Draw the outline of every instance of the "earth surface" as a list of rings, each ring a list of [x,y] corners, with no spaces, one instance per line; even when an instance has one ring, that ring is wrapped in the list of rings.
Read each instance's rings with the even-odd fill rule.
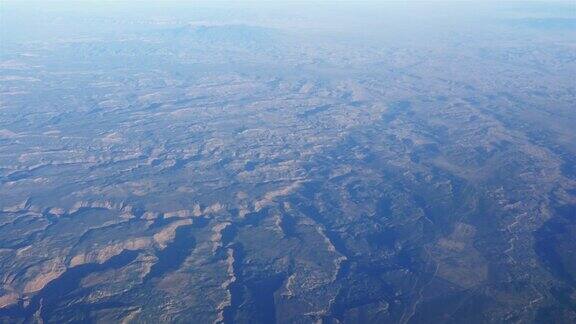
[[[576,323],[576,7],[575,3],[460,3],[438,2],[399,3],[225,2],[1,2],[0,13],[0,322],[5,323],[465,323]]]

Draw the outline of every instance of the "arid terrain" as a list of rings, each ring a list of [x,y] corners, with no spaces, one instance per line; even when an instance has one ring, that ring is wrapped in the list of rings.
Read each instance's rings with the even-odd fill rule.
[[[575,323],[576,311],[576,5],[570,3],[479,6],[429,2],[421,8],[399,5],[320,4],[306,9],[305,3],[237,7],[180,4],[169,10],[157,4],[132,11],[119,4],[90,11],[81,6],[34,8],[6,3],[1,4],[0,91],[0,323],[66,323],[71,322],[142,323]],[[16,33],[21,20],[30,16],[31,25]]]

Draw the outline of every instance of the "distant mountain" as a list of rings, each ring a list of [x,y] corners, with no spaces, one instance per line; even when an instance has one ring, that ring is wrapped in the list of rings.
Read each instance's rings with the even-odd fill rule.
[[[567,29],[576,30],[576,18],[571,18],[554,17],[550,18],[526,18],[514,20],[511,23],[512,25],[517,26],[528,27],[532,28],[552,30],[557,29]]]
[[[158,35],[165,38],[172,38],[180,40],[187,40],[205,43],[249,44],[266,43],[271,41],[278,36],[279,32],[274,29],[256,26],[243,25],[239,24],[231,25],[189,25],[168,29],[164,29],[157,32]]]

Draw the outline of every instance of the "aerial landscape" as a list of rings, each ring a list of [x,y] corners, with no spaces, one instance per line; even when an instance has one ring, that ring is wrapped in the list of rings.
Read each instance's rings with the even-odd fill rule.
[[[0,323],[576,323],[576,2],[447,1],[0,1]]]

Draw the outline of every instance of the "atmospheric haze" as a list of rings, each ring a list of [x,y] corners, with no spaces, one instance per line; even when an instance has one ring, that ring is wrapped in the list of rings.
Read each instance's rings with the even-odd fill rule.
[[[576,323],[576,2],[385,1],[193,2],[177,1],[1,1],[0,10],[0,323]]]

